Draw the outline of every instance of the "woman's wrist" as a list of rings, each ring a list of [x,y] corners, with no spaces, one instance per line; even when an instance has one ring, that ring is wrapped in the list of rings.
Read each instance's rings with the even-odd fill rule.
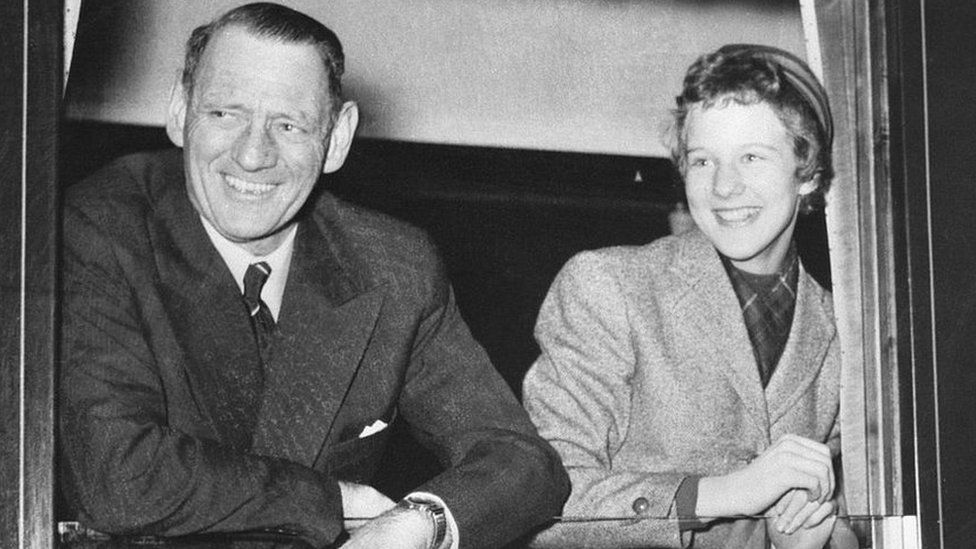
[[[703,477],[699,479],[698,490],[698,496],[696,508],[696,514],[702,522],[709,522],[718,518],[740,514],[735,505],[736,492],[734,487],[735,481],[733,474],[720,476]]]

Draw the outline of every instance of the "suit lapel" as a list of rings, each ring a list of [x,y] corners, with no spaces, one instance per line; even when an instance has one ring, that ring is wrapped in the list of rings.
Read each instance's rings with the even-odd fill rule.
[[[209,420],[213,433],[226,443],[246,445],[247,441],[240,430],[228,425],[228,414],[238,414],[243,417],[245,431],[256,417],[240,390],[260,393],[260,366],[260,358],[247,315],[232,275],[209,240],[198,215],[190,203],[183,185],[169,185],[159,190],[160,195],[156,201],[157,214],[151,217],[154,227],[150,230],[159,276],[160,292],[176,337],[183,351],[187,377],[193,399],[201,415]],[[235,410],[219,405],[229,399]],[[243,379],[231,377],[244,371]]]
[[[357,278],[355,266],[333,234],[326,233],[311,219],[300,224],[278,324],[279,338],[275,341],[273,355],[266,365],[268,372],[264,398],[254,439],[254,450],[259,453],[276,455],[311,467],[324,446],[374,330],[384,294],[378,289],[366,289],[366,284]]]
[[[770,420],[774,422],[790,411],[796,402],[804,395],[819,373],[830,344],[836,334],[830,310],[821,300],[828,294],[819,290],[814,280],[806,274],[801,265],[798,287],[796,309],[790,335],[782,356],[766,390],[767,398],[770,408]]]
[[[737,393],[745,409],[761,430],[765,431],[769,423],[765,397],[747,331],[742,319],[741,310],[727,275],[715,250],[703,235],[697,232],[683,239],[672,271],[681,290],[675,308],[677,337],[688,338],[683,344],[697,349],[704,357],[701,363],[711,366],[716,374],[724,377]]]

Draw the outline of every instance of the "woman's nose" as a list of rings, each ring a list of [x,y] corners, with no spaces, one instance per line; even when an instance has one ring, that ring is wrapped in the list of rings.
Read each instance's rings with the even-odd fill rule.
[[[737,194],[743,187],[742,175],[738,169],[734,164],[724,163],[717,168],[713,180],[712,191],[715,195],[723,197],[731,196]]]

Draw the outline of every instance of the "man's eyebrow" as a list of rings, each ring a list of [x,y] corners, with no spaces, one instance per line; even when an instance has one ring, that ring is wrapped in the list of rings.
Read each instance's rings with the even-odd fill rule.
[[[276,119],[283,119],[281,118],[302,122],[313,122],[321,118],[316,114],[311,114],[300,110],[298,111],[273,111],[269,113],[269,118]]]
[[[322,117],[315,113],[308,113],[301,110],[274,110],[268,112],[268,119],[285,119],[303,123],[317,123]],[[197,103],[198,109],[203,110],[219,109],[223,110],[242,111],[246,112],[250,110],[248,106],[239,102],[224,102],[219,99],[203,97]]]
[[[229,99],[213,92],[203,92],[194,96],[195,102],[202,107],[212,107],[219,106],[223,108],[234,109],[243,109],[244,107],[242,103],[233,99]]]
[[[245,110],[241,104],[236,103],[232,103],[210,100],[202,100],[198,102],[198,103],[201,108],[207,109],[218,108],[228,110]]]

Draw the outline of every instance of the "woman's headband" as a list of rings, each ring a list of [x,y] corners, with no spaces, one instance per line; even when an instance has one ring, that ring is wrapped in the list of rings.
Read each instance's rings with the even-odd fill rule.
[[[745,55],[762,58],[777,67],[788,82],[796,89],[809,105],[817,118],[824,133],[828,151],[832,144],[833,136],[833,123],[827,95],[823,86],[807,64],[792,54],[771,46],[747,44],[730,44],[719,49],[717,53],[729,56],[736,56]]]

